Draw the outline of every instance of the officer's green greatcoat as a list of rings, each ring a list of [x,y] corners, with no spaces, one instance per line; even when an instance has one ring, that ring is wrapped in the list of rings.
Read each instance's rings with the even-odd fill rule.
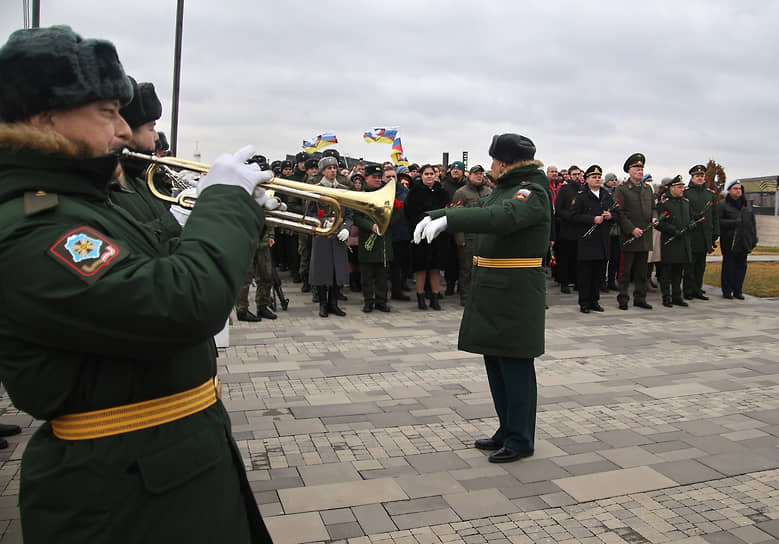
[[[647,252],[652,250],[652,228],[644,228],[652,222],[652,212],[654,205],[654,197],[652,189],[647,183],[634,183],[629,180],[616,187],[614,194],[614,200],[619,202],[619,207],[617,211],[617,221],[620,226],[620,241],[623,252]],[[625,242],[633,236],[632,231],[637,227],[645,230],[644,235],[640,238],[625,246]]]
[[[365,243],[370,237],[372,233],[372,228],[375,223],[373,219],[364,213],[355,211],[353,217],[353,222],[358,228],[358,238],[359,242],[358,255],[360,263],[385,263],[388,265],[393,259],[392,231],[389,227],[382,236],[376,236],[373,247],[370,251],[365,247]],[[398,212],[393,210],[391,224],[394,224],[398,219]],[[380,189],[385,186],[383,184],[377,189],[371,189],[366,186],[365,192],[372,192]]]
[[[688,231],[681,232],[692,222],[688,199],[682,196],[676,198],[665,194],[658,205],[658,216],[660,222],[657,228],[661,233],[661,240],[662,248],[661,255],[663,263],[682,264],[690,262],[691,255],[690,251],[690,239],[692,232]],[[677,237],[669,242],[673,236]]]
[[[242,188],[217,185],[204,190],[179,239],[165,243],[109,199],[109,181],[117,163],[115,155],[92,158],[62,157],[61,137],[32,139],[28,130],[0,124],[0,352],[0,377],[15,406],[44,422],[32,436],[22,458],[19,499],[24,540],[27,544],[73,543],[270,542],[256,505],[230,427],[229,417],[221,401],[200,412],[160,426],[98,439],[67,441],[54,437],[49,420],[62,415],[108,408],[158,398],[191,389],[213,378],[216,372],[214,334],[221,330],[234,302],[263,225],[263,211]]]
[[[496,268],[474,267],[470,292],[461,323],[458,346],[461,350],[480,354],[518,358],[534,358],[544,353],[545,288],[545,275],[541,266],[536,268]],[[477,234],[474,245],[474,255],[486,258],[543,258],[548,250],[551,217],[549,201],[544,185],[549,183],[538,161],[524,161],[514,164],[498,178],[493,192],[468,208],[454,207],[427,212],[434,218],[447,215],[447,230],[454,232],[469,232]]]
[[[682,195],[688,199],[693,220],[705,217],[698,225],[697,229],[690,234],[691,251],[695,253],[702,252],[711,252],[714,241],[719,237],[719,215],[717,209],[717,196],[703,184],[698,186],[691,182]]]

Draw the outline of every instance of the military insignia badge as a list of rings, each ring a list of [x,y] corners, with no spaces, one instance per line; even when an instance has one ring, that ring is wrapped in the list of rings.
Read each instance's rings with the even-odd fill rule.
[[[514,194],[514,198],[520,200],[525,200],[530,197],[532,193],[530,190],[526,189],[520,189]]]
[[[112,240],[87,226],[82,226],[71,230],[62,235],[48,250],[48,254],[56,261],[87,283],[91,284],[101,277],[115,264],[127,257],[128,251]]]

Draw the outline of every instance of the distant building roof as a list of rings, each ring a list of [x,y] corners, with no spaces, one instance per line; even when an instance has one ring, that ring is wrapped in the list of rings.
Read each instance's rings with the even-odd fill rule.
[[[769,175],[771,176],[766,176],[746,178],[740,178],[739,181],[742,185],[745,193],[773,193],[777,192],[777,183],[779,180],[779,175]]]

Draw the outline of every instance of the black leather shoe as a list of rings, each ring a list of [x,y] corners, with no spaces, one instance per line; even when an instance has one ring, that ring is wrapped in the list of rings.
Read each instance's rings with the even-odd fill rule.
[[[512,462],[522,458],[533,456],[533,452],[525,452],[513,449],[503,446],[503,447],[491,454],[488,458],[489,462],[496,463],[503,463]]]
[[[734,292],[733,297],[739,300],[743,300],[745,299],[743,295],[744,294],[735,294]]]
[[[21,427],[17,425],[0,424],[0,436],[10,436],[18,434],[22,431]]]
[[[690,305],[684,300],[680,298],[679,299],[675,299],[672,301],[674,305],[678,306],[687,307]]]
[[[250,322],[257,322],[261,321],[261,317],[254,314],[247,310],[243,311],[237,312],[237,318],[239,321]]]
[[[264,306],[260,308],[258,308],[258,315],[262,318],[270,319],[273,320],[277,319],[277,315],[274,313],[268,308]]]
[[[673,307],[673,306],[672,302],[668,301],[663,301],[662,304],[665,307],[669,307],[669,308]]]
[[[602,307],[597,303],[593,305],[592,305],[590,309],[593,311],[600,312],[604,312],[604,308]]]
[[[693,295],[693,298],[706,301],[710,298],[706,296],[701,293],[700,293],[698,294]]]
[[[9,447],[9,445],[7,441],[3,438],[0,438],[0,449],[5,449]]]
[[[686,300],[691,300],[695,297],[692,295],[685,294],[683,298]]]
[[[650,310],[653,309],[651,305],[644,301],[636,301],[635,303],[634,301],[634,306]]]
[[[588,314],[591,312],[590,308],[586,307],[580,307],[580,312],[583,313]]]
[[[303,281],[301,288],[301,292],[305,292],[303,293],[309,292],[311,291],[311,287],[310,285],[307,281]]]
[[[365,303],[362,309],[363,312],[365,313],[369,313],[373,311],[373,304],[371,303]]]
[[[618,303],[618,308],[621,310],[628,310],[628,303],[623,301]]]
[[[501,444],[491,438],[484,439],[479,439],[475,440],[474,447],[481,450],[494,451],[498,450],[502,447]]]
[[[292,279],[293,283],[300,283],[303,281],[302,280],[298,272],[293,272],[292,275]]]
[[[376,303],[374,308],[382,312],[390,312],[391,310],[390,306],[388,304],[384,303]]]
[[[733,295],[729,294],[723,294],[723,298],[728,299],[733,299]]]
[[[571,290],[569,286],[565,285],[563,286],[561,286],[560,291],[564,294],[570,294],[571,292]]]

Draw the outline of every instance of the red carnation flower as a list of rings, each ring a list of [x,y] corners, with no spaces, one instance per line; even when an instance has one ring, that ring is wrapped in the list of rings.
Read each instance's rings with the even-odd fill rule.
[[[317,214],[317,215],[319,219],[323,219],[325,214],[325,211],[322,209],[318,209]]]
[[[404,205],[404,202],[399,200],[400,199],[395,199],[394,204],[394,209],[399,211],[399,210],[403,209]]]

